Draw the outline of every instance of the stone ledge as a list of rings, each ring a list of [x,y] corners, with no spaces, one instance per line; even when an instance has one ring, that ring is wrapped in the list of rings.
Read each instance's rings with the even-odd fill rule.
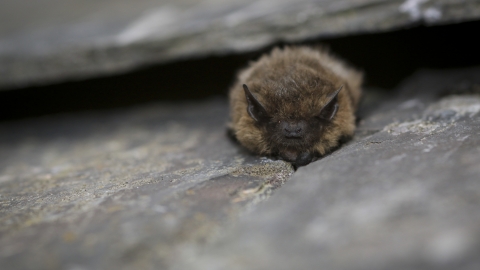
[[[419,24],[432,25],[454,23],[477,19],[480,15],[480,4],[473,0],[464,1],[448,0],[425,1],[421,0],[391,1],[364,0],[322,1],[305,0],[299,1],[286,0],[282,1],[266,0],[261,1],[245,0],[218,1],[208,0],[192,3],[186,0],[157,2],[149,0],[136,1],[134,5],[127,1],[107,1],[86,3],[68,2],[56,0],[41,0],[24,6],[22,2],[7,1],[0,4],[1,16],[5,21],[0,28],[0,90],[124,72],[144,65],[192,57],[251,51],[281,40],[289,42],[315,38],[386,31]]]
[[[480,67],[468,69],[417,72],[397,89],[397,94],[375,100],[362,110],[363,118],[354,139],[333,153],[296,171],[288,163],[251,156],[226,138],[225,131],[227,105],[225,100],[177,104],[159,104],[133,109],[54,116],[0,124],[0,265],[9,269],[133,269],[317,269],[319,265],[327,269],[477,269],[480,264],[477,254],[480,250],[480,187],[479,182],[480,134]]]
[[[293,170],[291,165],[282,161],[274,161],[249,155],[230,141],[225,134],[227,107],[224,100],[215,100],[203,103],[170,105],[161,104],[124,111],[68,115],[23,121],[0,125],[0,260],[2,267],[10,269],[63,269],[76,266],[88,268],[129,269],[147,265],[163,268],[176,258],[175,247],[185,241],[204,242],[220,227],[233,221],[244,211],[266,198],[289,178]]]

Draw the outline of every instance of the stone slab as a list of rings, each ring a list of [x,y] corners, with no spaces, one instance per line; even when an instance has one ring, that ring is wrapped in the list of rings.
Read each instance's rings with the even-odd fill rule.
[[[394,0],[390,1],[372,0],[231,0],[227,1],[211,0],[192,1],[188,0],[165,1],[141,0],[133,2],[125,0],[89,1],[66,1],[54,0],[20,1],[9,0],[0,2],[0,90],[124,72],[141,66],[192,57],[250,51],[281,41],[300,41],[306,39],[385,31],[422,24],[429,25],[447,24],[478,19],[480,15],[480,4],[475,0]]]
[[[134,109],[51,116],[0,124],[0,266],[10,269],[319,269],[478,269],[480,262],[477,255],[480,251],[480,141],[480,67],[450,71],[419,71],[399,86],[396,94],[367,100],[360,111],[361,119],[355,138],[330,155],[294,172],[289,164],[251,156],[226,138],[227,103],[223,100],[176,104],[155,104]]]
[[[2,269],[164,269],[177,259],[177,247],[184,242],[204,242],[219,228],[237,219],[239,215],[266,198],[289,177],[293,170],[290,164],[280,161],[273,161],[248,155],[227,138],[225,128],[227,108],[225,99],[185,104],[158,104],[134,109],[53,116],[0,124],[0,264]]]
[[[400,85],[398,95],[378,103],[363,116],[356,139],[323,159],[298,169],[291,178],[273,197],[244,217],[232,228],[206,247],[187,245],[182,249],[184,260],[178,261],[174,269],[330,269],[355,270],[393,269],[480,269],[480,148],[480,68],[451,71],[420,71]]]

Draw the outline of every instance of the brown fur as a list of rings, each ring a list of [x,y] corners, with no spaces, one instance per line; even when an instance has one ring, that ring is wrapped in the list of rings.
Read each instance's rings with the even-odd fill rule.
[[[257,61],[250,63],[249,67],[240,72],[237,80],[230,90],[230,111],[231,121],[229,128],[240,143],[252,152],[262,155],[278,155],[282,158],[292,162],[301,152],[310,152],[317,156],[325,155],[329,150],[338,145],[340,138],[352,136],[355,126],[355,112],[361,93],[362,74],[348,66],[325,50],[305,47],[287,47],[282,49],[276,48],[268,55],[264,55]],[[274,140],[278,134],[273,134],[262,125],[258,124],[247,112],[248,105],[242,84],[247,85],[251,93],[264,107],[270,116],[272,122],[303,119],[309,123],[314,123],[310,119],[320,112],[322,108],[328,101],[328,97],[343,85],[343,89],[338,93],[338,111],[330,122],[322,122],[322,128],[315,134],[306,134],[305,139],[296,141],[292,143]],[[289,153],[294,158],[288,158]]]

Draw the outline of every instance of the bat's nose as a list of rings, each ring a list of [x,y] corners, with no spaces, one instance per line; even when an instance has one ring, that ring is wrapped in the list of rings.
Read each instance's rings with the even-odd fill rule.
[[[289,129],[285,128],[284,131],[284,135],[288,138],[302,137],[301,136],[301,130],[302,132],[301,128]]]
[[[305,128],[303,123],[299,122],[295,123],[283,122],[282,125],[283,131],[283,135],[287,138],[299,138],[303,137]]]

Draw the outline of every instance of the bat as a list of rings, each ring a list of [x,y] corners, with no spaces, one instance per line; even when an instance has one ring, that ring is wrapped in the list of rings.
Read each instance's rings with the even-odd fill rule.
[[[296,167],[303,166],[328,153],[338,146],[340,141],[353,135],[355,127],[355,113],[361,94],[361,86],[363,78],[362,72],[350,67],[341,60],[324,49],[301,46],[276,48],[256,61],[250,63],[248,67],[240,71],[237,79],[229,91],[230,113],[229,133],[242,145],[253,153],[277,158],[290,162]]]

